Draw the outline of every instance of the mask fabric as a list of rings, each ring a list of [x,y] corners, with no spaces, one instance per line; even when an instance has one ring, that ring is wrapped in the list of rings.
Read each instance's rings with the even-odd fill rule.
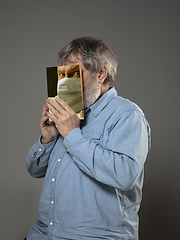
[[[57,87],[57,91],[58,97],[69,105],[76,113],[82,110],[83,108],[82,98],[81,87],[81,79],[79,78],[64,78],[59,80],[58,79]]]

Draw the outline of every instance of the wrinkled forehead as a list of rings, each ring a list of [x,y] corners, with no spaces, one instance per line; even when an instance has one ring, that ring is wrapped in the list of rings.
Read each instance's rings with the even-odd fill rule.
[[[80,71],[79,66],[80,65],[66,65],[68,66],[64,65],[62,66],[58,66],[58,72],[70,74],[73,74],[75,72],[79,72]]]

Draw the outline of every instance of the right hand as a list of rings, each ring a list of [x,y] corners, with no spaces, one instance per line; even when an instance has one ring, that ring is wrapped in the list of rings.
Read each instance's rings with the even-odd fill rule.
[[[47,108],[46,104],[48,100],[46,100],[45,105],[44,103],[43,109],[40,120],[39,121],[39,128],[41,133],[42,139],[41,137],[41,142],[42,144],[46,144],[52,141],[57,138],[57,137],[59,133],[53,121],[50,121],[48,116],[47,115],[48,110],[49,112],[48,106]]]

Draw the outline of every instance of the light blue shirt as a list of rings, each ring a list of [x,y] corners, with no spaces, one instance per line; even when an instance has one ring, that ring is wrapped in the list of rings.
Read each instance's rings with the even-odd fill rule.
[[[108,239],[117,240],[138,239],[138,211],[141,203],[143,180],[144,165],[150,146],[150,128],[141,109],[135,104],[128,100],[118,96],[115,89],[111,88],[93,105],[85,111],[85,120],[81,120],[81,127],[71,131],[64,139],[60,136],[51,143],[44,145],[40,144],[40,139],[33,145],[28,154],[27,159],[27,168],[31,176],[39,178],[45,177],[42,188],[38,208],[37,220],[35,224],[30,230],[27,236],[27,240],[48,240],[73,239],[77,240],[84,239],[90,240],[95,239]],[[40,165],[37,164],[40,157]]]

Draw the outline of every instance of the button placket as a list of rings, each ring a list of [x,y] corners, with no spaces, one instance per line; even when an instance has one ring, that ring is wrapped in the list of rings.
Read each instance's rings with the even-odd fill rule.
[[[56,159],[56,164],[54,161],[54,167],[51,177],[51,197],[49,205],[50,204],[49,224],[49,225],[51,228],[50,232],[51,232],[54,225],[54,216],[55,200],[56,202],[55,197],[55,195],[56,181],[58,177],[57,176],[58,170],[60,166],[60,164],[62,157],[61,159],[60,157]]]

